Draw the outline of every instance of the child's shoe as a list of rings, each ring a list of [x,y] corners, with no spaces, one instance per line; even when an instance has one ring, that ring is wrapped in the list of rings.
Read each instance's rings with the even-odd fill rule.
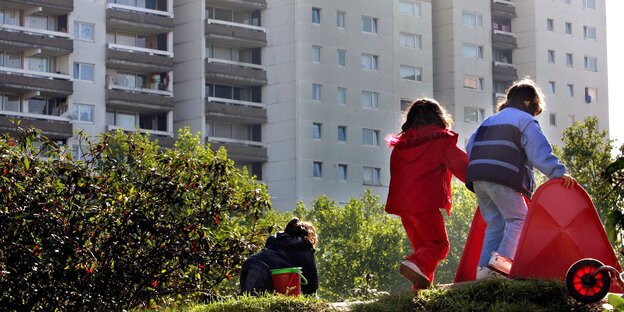
[[[400,274],[412,282],[417,289],[425,289],[430,287],[431,283],[428,278],[424,275],[417,265],[412,262],[408,260],[404,260],[400,266]]]
[[[492,270],[487,267],[478,267],[477,269],[476,276],[476,280],[481,280],[489,278],[497,278],[506,279],[506,277]]]
[[[492,252],[492,255],[487,266],[490,269],[506,277],[508,276],[512,265],[512,260],[499,254],[496,252]]]

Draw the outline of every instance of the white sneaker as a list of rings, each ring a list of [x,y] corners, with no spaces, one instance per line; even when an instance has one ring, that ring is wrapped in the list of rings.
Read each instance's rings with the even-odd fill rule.
[[[431,282],[424,274],[417,265],[410,261],[404,260],[400,266],[400,274],[409,280],[419,289],[425,289],[431,287]]]
[[[506,277],[486,267],[478,267],[477,270],[476,276],[476,280],[481,280],[489,278],[497,278],[506,279]]]
[[[512,260],[499,254],[496,252],[492,252],[492,255],[487,266],[490,269],[505,276],[505,277],[508,276],[512,265]]]

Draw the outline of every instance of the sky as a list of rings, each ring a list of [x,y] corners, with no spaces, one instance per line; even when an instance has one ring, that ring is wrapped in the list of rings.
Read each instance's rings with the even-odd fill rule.
[[[622,31],[624,31],[624,18],[621,16],[624,11],[624,0],[606,0],[607,44],[608,83],[610,137],[617,140],[616,146],[621,146],[624,142],[624,120],[621,119],[624,117],[624,92],[622,92],[624,84],[624,40],[622,40]]]

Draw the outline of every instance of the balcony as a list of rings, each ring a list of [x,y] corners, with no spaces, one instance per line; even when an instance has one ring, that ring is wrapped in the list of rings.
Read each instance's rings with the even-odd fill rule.
[[[12,51],[17,52],[23,52],[35,49],[40,49],[40,54],[51,56],[58,56],[71,54],[73,51],[73,41],[69,33],[52,31],[2,24],[0,27],[0,46],[7,47]]]
[[[7,92],[21,94],[34,92],[41,96],[64,97],[71,95],[73,92],[73,83],[69,75],[34,71],[7,67],[0,67],[0,90]]]
[[[4,7],[21,10],[31,9],[34,7],[39,7],[43,10],[40,12],[47,14],[60,15],[69,13],[74,10],[74,0],[3,0],[2,3]]]
[[[20,127],[25,128],[33,127],[42,131],[42,134],[51,139],[65,139],[71,137],[73,134],[73,128],[70,119],[66,117],[42,115],[7,111],[0,111],[0,132],[7,132],[15,136],[17,132],[17,126],[11,120],[20,121]]]
[[[169,148],[173,147],[175,142],[174,136],[173,132],[163,131],[144,129],[129,129],[118,126],[111,125],[107,125],[107,131],[111,132],[121,128],[124,132],[135,133],[149,134],[150,141],[158,140],[158,145],[162,147]]]
[[[133,32],[147,34],[158,34],[172,32],[174,26],[173,13],[165,11],[149,9],[138,7],[112,3],[106,5],[106,15],[107,27]]]
[[[217,117],[222,120],[227,120],[228,122],[241,123],[239,122],[259,124],[266,123],[267,119],[266,104],[244,101],[213,97],[207,97],[205,107],[205,113],[210,116]]]
[[[229,46],[240,48],[246,48],[265,47],[267,44],[266,33],[266,29],[263,27],[224,21],[212,19],[206,19],[205,32],[207,40],[211,43],[216,44],[223,44]]]
[[[107,52],[107,67],[121,70],[142,72],[149,71],[169,72],[173,69],[174,61],[172,52],[136,47],[122,45],[110,43],[109,42]]]
[[[266,9],[267,5],[266,0],[209,0],[210,5],[219,7],[230,8],[237,10],[243,10],[252,11]]]
[[[492,33],[492,44],[493,48],[500,49],[514,49],[517,47],[516,34],[512,32],[510,32],[494,29]]]
[[[517,66],[513,64],[503,62],[499,62],[495,61],[493,64],[493,80],[500,81],[513,81],[518,79],[517,70]]]
[[[491,5],[491,11],[492,17],[510,19],[516,17],[516,12],[515,5],[512,1],[502,0],[492,0]]]
[[[170,91],[166,91],[143,88],[134,88],[111,84],[106,91],[106,100],[107,108],[135,111],[139,109],[147,111],[167,111],[172,110],[174,106],[173,93]]]
[[[218,137],[206,137],[206,143],[210,145],[212,149],[216,151],[223,145],[226,149],[229,157],[236,161],[253,162],[265,162],[268,160],[267,149],[264,143],[260,142]]]
[[[231,85],[248,86],[267,85],[266,67],[262,65],[211,58],[207,58],[205,62],[205,72],[207,80],[216,83]]]

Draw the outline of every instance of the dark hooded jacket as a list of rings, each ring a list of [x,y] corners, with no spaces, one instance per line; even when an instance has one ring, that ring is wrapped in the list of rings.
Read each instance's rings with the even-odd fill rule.
[[[312,245],[308,241],[301,237],[293,236],[283,232],[278,233],[270,236],[267,240],[264,248],[259,252],[249,257],[244,263],[241,271],[240,282],[242,292],[258,293],[264,291],[272,292],[273,288],[270,270],[279,268],[298,267],[302,267],[302,274],[308,281],[308,285],[301,285],[301,290],[303,294],[314,294],[318,288],[318,277],[314,254],[315,251]]]

